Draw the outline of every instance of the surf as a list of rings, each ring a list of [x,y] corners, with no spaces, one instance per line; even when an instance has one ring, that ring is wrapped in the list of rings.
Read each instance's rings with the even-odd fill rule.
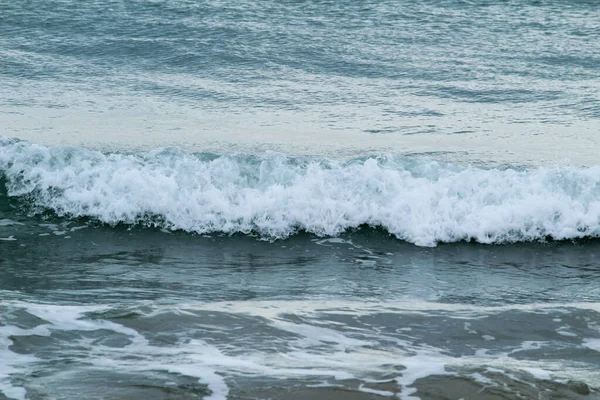
[[[500,168],[442,163],[428,158],[408,157],[396,154],[365,157],[345,162],[327,159],[293,157],[278,153],[246,154],[188,153],[179,148],[163,148],[147,152],[125,153],[105,153],[80,147],[43,146],[24,141],[1,139],[0,144],[0,170],[6,198],[18,200],[19,209],[31,216],[50,212],[64,218],[86,218],[110,225],[141,225],[194,233],[256,234],[272,240],[283,239],[302,231],[325,237],[335,236],[362,226],[380,228],[399,239],[422,246],[463,241],[494,243],[592,238],[600,237],[600,167]]]

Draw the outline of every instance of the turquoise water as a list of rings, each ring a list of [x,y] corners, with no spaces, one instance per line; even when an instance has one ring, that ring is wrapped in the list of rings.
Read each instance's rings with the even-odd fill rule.
[[[598,164],[600,103],[600,3],[593,1],[302,1],[31,1],[0,3],[0,399],[375,399],[379,398],[426,399],[600,399],[600,168]]]

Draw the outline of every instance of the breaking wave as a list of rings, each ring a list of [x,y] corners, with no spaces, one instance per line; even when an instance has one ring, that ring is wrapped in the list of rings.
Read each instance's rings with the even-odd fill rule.
[[[219,155],[187,153],[175,147],[134,154],[115,153],[107,154],[78,147],[47,147],[16,140],[0,139],[0,171],[7,196],[22,199],[32,214],[50,210],[60,216],[91,218],[107,224],[139,224],[198,233],[256,233],[272,239],[285,238],[301,230],[321,236],[335,236],[347,230],[364,225],[383,228],[400,239],[422,246],[432,246],[439,242],[474,241],[482,243],[505,243],[551,239],[561,240],[600,236],[600,167],[582,168],[492,169],[447,164],[398,156],[374,157],[345,162],[295,158],[276,153]]]

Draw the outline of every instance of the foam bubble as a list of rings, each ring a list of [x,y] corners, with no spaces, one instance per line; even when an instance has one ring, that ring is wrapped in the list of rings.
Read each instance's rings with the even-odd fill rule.
[[[431,246],[437,243],[473,240],[483,243],[499,243],[540,240],[550,237],[558,240],[600,236],[600,167],[577,169],[571,167],[527,170],[462,167],[390,156],[347,162],[292,159],[280,154],[269,153],[260,156],[188,154],[178,149],[165,149],[139,154],[105,154],[80,148],[47,147],[3,139],[0,143],[0,163],[9,196],[22,196],[39,209],[52,209],[60,216],[89,217],[110,224],[122,223],[155,225],[168,230],[181,230],[203,234],[214,232],[235,233],[255,232],[271,238],[284,238],[301,229],[322,236],[335,236],[347,230],[364,225],[382,227],[400,239],[424,246]]]
[[[595,351],[600,352],[600,338],[587,338],[583,340],[583,346],[587,347]]]

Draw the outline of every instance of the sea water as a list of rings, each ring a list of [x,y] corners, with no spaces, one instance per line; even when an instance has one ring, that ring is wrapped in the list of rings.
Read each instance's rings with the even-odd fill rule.
[[[344,1],[47,1],[0,2],[0,399],[513,399],[600,399],[600,3],[593,1],[522,0]]]

